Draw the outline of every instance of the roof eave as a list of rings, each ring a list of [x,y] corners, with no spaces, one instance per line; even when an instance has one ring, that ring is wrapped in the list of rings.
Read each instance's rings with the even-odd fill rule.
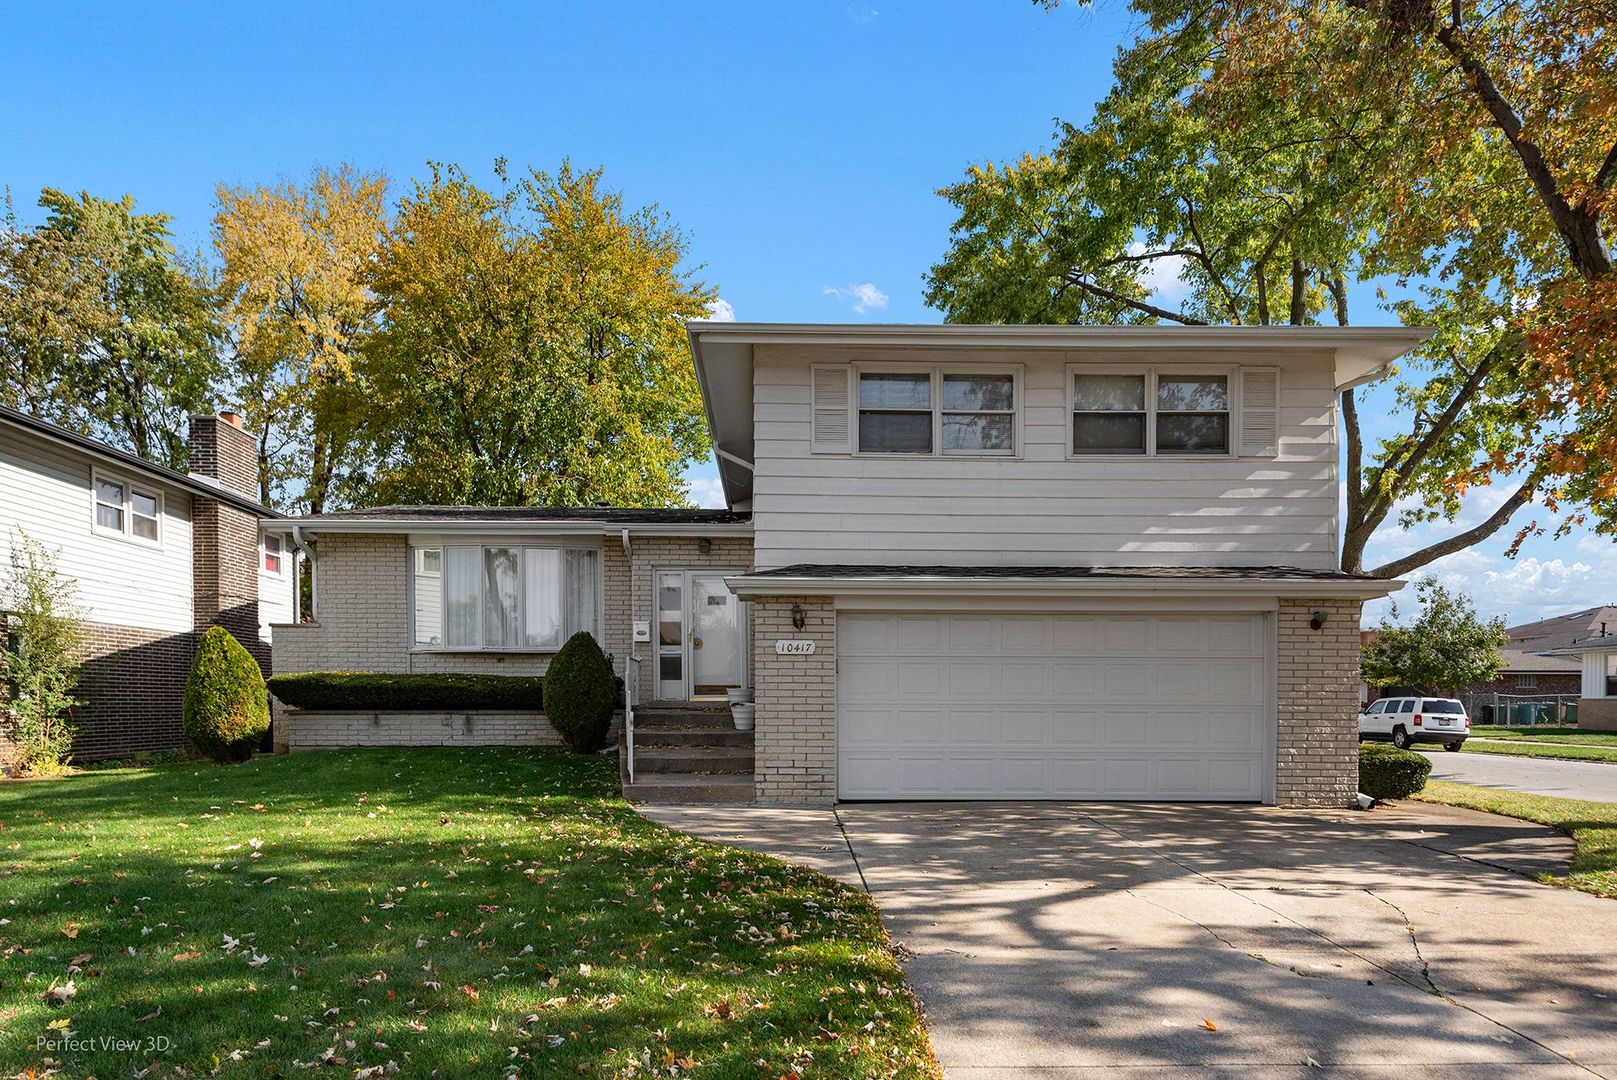
[[[619,536],[626,531],[632,536],[705,537],[752,536],[751,522],[684,522],[667,524],[610,522],[598,520],[524,520],[446,520],[421,518],[357,518],[346,521],[315,517],[264,519],[260,525],[274,532],[289,532],[296,525],[307,537],[317,537],[323,533],[340,534],[534,535],[555,536]]]

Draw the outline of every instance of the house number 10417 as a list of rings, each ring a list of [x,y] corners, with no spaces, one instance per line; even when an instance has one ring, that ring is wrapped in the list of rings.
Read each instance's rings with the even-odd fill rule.
[[[776,640],[775,645],[776,653],[782,655],[813,655],[816,651],[816,642],[811,640]]]

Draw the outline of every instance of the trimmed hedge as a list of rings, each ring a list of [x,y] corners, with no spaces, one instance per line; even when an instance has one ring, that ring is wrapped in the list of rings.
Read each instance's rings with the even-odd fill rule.
[[[1424,755],[1406,750],[1401,750],[1387,743],[1362,742],[1359,751],[1359,791],[1376,799],[1394,799],[1412,797],[1424,787],[1432,767],[1431,761]]]
[[[543,678],[538,676],[514,676],[459,674],[396,674],[365,672],[307,672],[271,676],[268,682],[269,690],[283,705],[300,709],[423,709],[469,710],[473,709],[536,710],[543,708]]]
[[[577,753],[594,753],[606,746],[616,695],[611,664],[592,635],[586,631],[578,631],[566,641],[549,666],[545,679],[546,716],[567,747]]]
[[[265,681],[257,662],[228,631],[215,625],[205,632],[195,654],[183,701],[183,728],[188,738],[208,757],[221,761],[243,761],[250,757],[270,723]]]

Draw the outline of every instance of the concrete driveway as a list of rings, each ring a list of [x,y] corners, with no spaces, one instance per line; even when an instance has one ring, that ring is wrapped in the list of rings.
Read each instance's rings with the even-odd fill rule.
[[[1415,804],[1370,812],[1302,812],[1255,807],[1023,804],[854,804],[834,811],[645,807],[648,816],[697,834],[780,854],[869,888],[906,956],[909,976],[926,1009],[933,1045],[949,1078],[1178,1076],[1302,1077],[1330,1074],[1358,1077],[1617,1077],[1617,902],[1538,884],[1523,874],[1566,867],[1571,843],[1537,826],[1466,811]]]
[[[1572,761],[1479,753],[1451,753],[1419,747],[1433,763],[1431,778],[1473,784],[1507,790],[1586,800],[1617,803],[1617,763]]]

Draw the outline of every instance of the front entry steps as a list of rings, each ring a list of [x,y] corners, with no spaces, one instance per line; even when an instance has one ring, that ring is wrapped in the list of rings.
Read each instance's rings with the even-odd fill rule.
[[[633,802],[672,804],[750,804],[754,798],[754,733],[736,730],[727,704],[686,703],[670,705],[646,705],[635,708],[635,782],[629,783],[627,772],[627,733],[619,736],[620,780],[625,797]]]

